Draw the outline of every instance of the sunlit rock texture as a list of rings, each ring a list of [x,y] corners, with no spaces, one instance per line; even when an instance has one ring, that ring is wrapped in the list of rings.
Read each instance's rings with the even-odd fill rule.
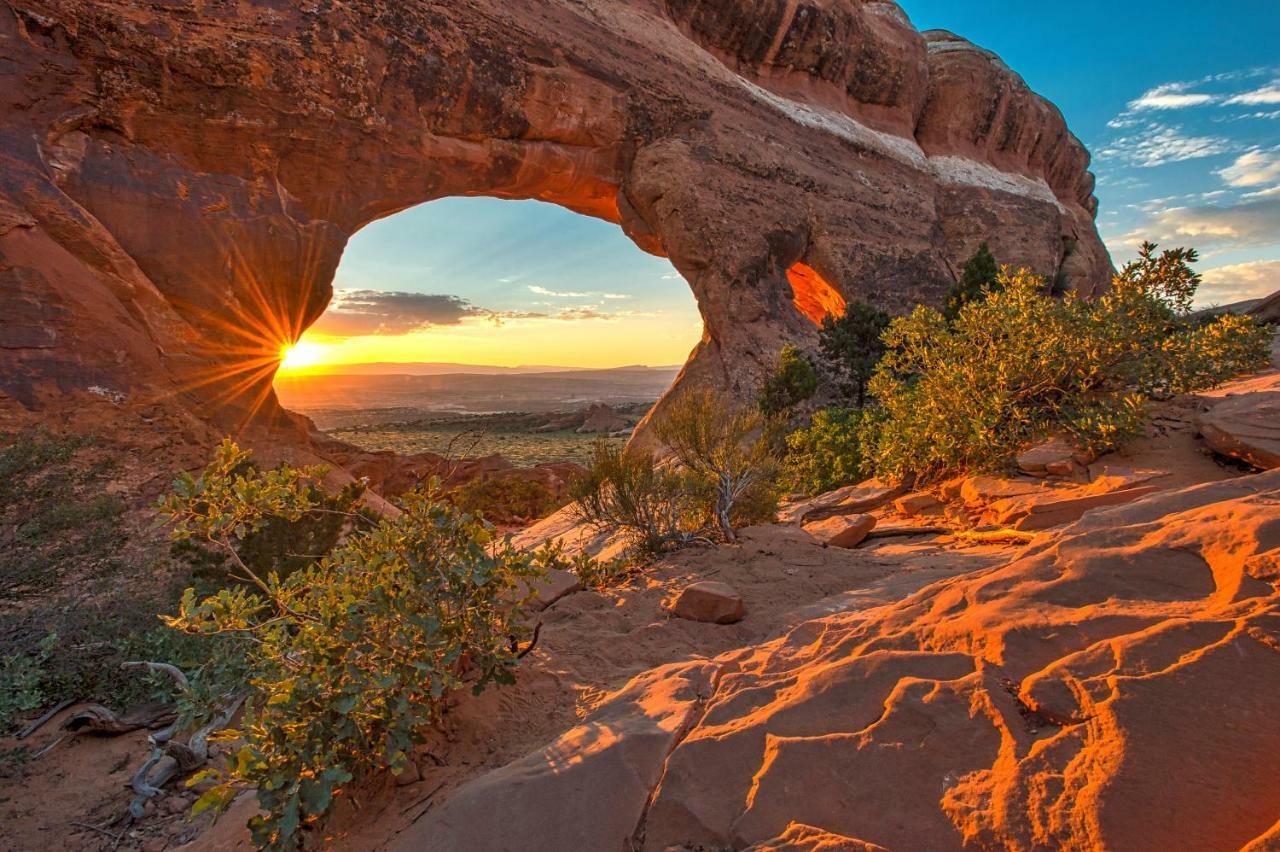
[[[89,395],[117,406],[175,406],[200,423],[277,410],[269,385],[278,352],[324,310],[344,244],[360,226],[420,202],[461,194],[544,200],[617,223],[642,249],[667,256],[695,293],[706,327],[679,383],[711,383],[748,397],[785,340],[810,340],[822,312],[865,297],[895,311],[939,298],[982,239],[1006,262],[1030,266],[1066,287],[1089,290],[1104,284],[1111,266],[1096,233],[1089,157],[1059,114],[995,56],[947,32],[918,33],[895,3],[875,0],[448,0],[308,0],[177,0],[152,4],[115,0],[0,0],[0,390],[12,406],[35,408]]]

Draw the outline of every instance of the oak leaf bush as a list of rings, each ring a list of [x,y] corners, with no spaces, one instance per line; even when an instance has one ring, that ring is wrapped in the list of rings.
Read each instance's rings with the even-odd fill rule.
[[[316,491],[325,471],[319,468],[261,470],[245,464],[250,455],[227,441],[200,476],[183,475],[161,504],[179,539],[198,539],[225,552],[242,582],[200,599],[190,588],[168,625],[189,634],[237,638],[244,642],[251,673],[249,706],[239,727],[219,737],[236,746],[225,770],[211,769],[192,780],[213,777],[218,781],[197,803],[197,810],[227,805],[241,786],[255,786],[264,813],[249,823],[256,843],[266,849],[293,849],[300,845],[301,829],[325,813],[343,786],[383,766],[399,773],[427,727],[439,722],[448,694],[468,684],[477,692],[490,683],[510,683],[526,627],[524,609],[529,582],[540,573],[529,556],[495,540],[493,527],[454,508],[429,489],[405,494],[398,517],[373,517],[353,506],[323,509],[345,518],[345,532],[330,550],[284,576],[275,571],[259,574],[240,557],[238,545],[276,519],[293,521],[322,507]]]

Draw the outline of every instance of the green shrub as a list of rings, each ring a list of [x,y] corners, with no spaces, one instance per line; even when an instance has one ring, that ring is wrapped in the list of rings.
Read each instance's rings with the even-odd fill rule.
[[[953,473],[1003,468],[1023,445],[1066,427],[1082,445],[1101,451],[1115,448],[1138,432],[1144,420],[1146,401],[1151,397],[1202,389],[1265,365],[1271,331],[1248,318],[1224,318],[1196,329],[1183,317],[1194,275],[1185,266],[1195,253],[1167,252],[1158,259],[1149,245],[1139,263],[1126,268],[1106,294],[1090,301],[1070,293],[1059,299],[1046,295],[1043,280],[1025,270],[1001,274],[1000,285],[983,299],[965,303],[952,324],[940,313],[924,306],[893,322],[884,338],[889,350],[869,386],[883,408],[884,421],[878,435],[875,467],[879,475],[929,480]]]
[[[483,517],[493,522],[507,524],[524,523],[544,517],[559,508],[555,495],[542,483],[519,476],[487,475],[468,481],[448,494],[449,500],[462,511]]]
[[[249,455],[225,441],[201,477],[182,476],[162,504],[178,538],[197,538],[223,550],[247,585],[230,587],[202,600],[189,588],[169,625],[186,633],[246,639],[253,693],[241,728],[221,736],[242,741],[224,777],[209,769],[220,781],[197,802],[197,809],[228,804],[238,783],[255,786],[265,814],[250,821],[256,844],[271,849],[297,848],[300,828],[326,812],[338,788],[382,765],[399,773],[426,726],[439,722],[447,695],[469,681],[477,692],[490,682],[511,683],[519,639],[527,632],[520,590],[539,573],[528,556],[494,542],[492,527],[468,517],[427,491],[409,492],[398,517],[374,519],[355,511],[344,515],[350,524],[345,538],[324,557],[286,576],[257,574],[240,556],[237,545],[276,517],[293,521],[318,507],[314,490],[325,471],[283,467],[267,471],[244,467]]]
[[[780,415],[812,397],[818,389],[818,374],[808,356],[793,346],[787,345],[780,350],[778,367],[762,388],[758,400],[759,409],[767,416]]]
[[[787,455],[785,465],[785,480],[790,487],[808,494],[819,494],[862,481],[873,475],[876,432],[878,425],[878,409],[856,409],[829,408],[816,412],[808,427],[797,430],[787,437]]]
[[[572,483],[570,488],[579,520],[598,529],[618,532],[623,535],[631,547],[643,555],[655,555],[673,547],[679,547],[708,536],[707,514],[689,474],[673,466],[660,464],[651,453],[599,439],[593,447],[593,458],[587,474]]]
[[[1000,268],[987,243],[983,242],[975,253],[964,265],[960,279],[948,292],[944,302],[943,315],[950,321],[954,321],[965,304],[982,298],[1001,287]]]
[[[820,335],[820,348],[827,366],[834,372],[839,392],[843,398],[860,408],[866,404],[867,385],[884,352],[883,334],[889,323],[889,316],[883,311],[865,302],[857,301],[848,304],[845,313],[839,316],[829,316],[824,320]]]
[[[56,634],[50,634],[37,645],[33,653],[23,653],[8,655],[0,659],[0,735],[6,734],[16,727],[22,716],[45,705],[47,699],[43,688],[44,684],[43,670],[58,640]]]
[[[759,523],[773,520],[777,511],[779,466],[774,453],[776,424],[756,411],[738,409],[713,391],[697,389],[685,392],[670,402],[654,424],[656,435],[672,452],[680,465],[693,477],[694,483],[706,495],[705,502],[715,526],[726,540],[734,541],[736,522]]]
[[[608,560],[597,559],[584,552],[578,553],[571,557],[565,554],[562,540],[557,539],[547,542],[533,553],[532,558],[533,564],[544,570],[555,569],[567,571],[575,575],[586,589],[604,589],[615,585],[630,572],[632,566],[630,561],[621,557]]]

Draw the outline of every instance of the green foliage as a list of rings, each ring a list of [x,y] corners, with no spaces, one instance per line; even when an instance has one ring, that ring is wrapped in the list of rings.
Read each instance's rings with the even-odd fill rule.
[[[756,411],[738,409],[712,390],[698,389],[685,392],[669,403],[654,425],[656,435],[674,454],[678,462],[707,496],[705,503],[720,534],[730,542],[736,538],[735,527],[744,520],[750,523],[771,522],[776,514],[778,498],[777,481],[778,463],[774,453],[776,424]]]
[[[758,402],[761,412],[768,416],[780,415],[812,397],[818,389],[818,375],[807,355],[792,345],[785,345],[780,352],[778,366],[773,374],[766,382],[760,393]]]
[[[6,543],[0,550],[0,593],[12,598],[35,597],[55,585],[61,575],[72,574],[85,577],[108,573],[119,567],[118,553],[126,538],[121,525],[124,504],[117,496],[101,491],[108,465],[92,464],[83,458],[93,443],[87,438],[28,435],[7,438],[0,452],[0,539]]]
[[[630,561],[621,557],[608,560],[597,559],[584,552],[569,556],[565,554],[563,543],[559,538],[545,543],[532,554],[533,565],[544,570],[555,569],[567,571],[575,575],[586,589],[605,589],[615,585],[630,572],[632,565]]]
[[[696,494],[696,486],[688,472],[669,465],[660,465],[652,453],[599,439],[594,446],[594,456],[587,474],[572,483],[570,491],[580,520],[596,528],[621,533],[633,549],[644,555],[653,555],[708,537],[705,508]]]
[[[893,322],[885,336],[889,350],[869,386],[883,407],[884,421],[877,440],[876,469],[880,475],[928,480],[958,472],[1001,468],[1027,443],[1065,427],[1083,445],[1102,452],[1117,447],[1140,430],[1149,398],[1201,389],[1263,366],[1271,332],[1247,318],[1223,318],[1196,329],[1178,314],[1188,302],[1187,282],[1195,280],[1185,265],[1195,253],[1167,252],[1156,262],[1149,247],[1147,263],[1117,277],[1108,294],[1089,301],[1070,293],[1059,300],[1045,294],[1043,280],[1027,271],[1001,274],[1000,285],[983,299],[967,302],[950,324],[942,314],[924,306]]]
[[[48,634],[31,654],[19,653],[0,658],[0,734],[7,734],[15,727],[23,715],[39,708],[47,701],[43,686],[43,669],[58,641],[56,634]]]
[[[811,494],[818,494],[862,481],[873,475],[874,456],[879,414],[877,408],[863,409],[829,408],[816,412],[808,427],[794,431],[787,438],[788,451],[785,464],[785,480],[790,487]]]
[[[1000,268],[987,243],[983,242],[975,253],[964,265],[960,279],[949,291],[944,302],[943,315],[950,321],[954,321],[965,304],[978,300],[1001,287]]]
[[[493,522],[509,524],[526,523],[546,516],[559,507],[553,493],[543,483],[518,476],[489,475],[470,480],[448,494],[450,501],[462,511],[482,516]]]
[[[246,464],[248,453],[225,441],[203,475],[181,477],[162,505],[180,539],[197,538],[225,551],[247,585],[233,586],[201,599],[189,588],[169,625],[189,634],[239,638],[247,645],[253,695],[241,728],[221,736],[242,742],[223,777],[198,803],[200,809],[228,804],[238,783],[255,786],[265,814],[250,821],[256,843],[270,849],[297,848],[300,828],[326,812],[340,787],[380,766],[402,771],[411,745],[419,741],[424,727],[439,721],[447,695],[468,681],[477,692],[491,682],[511,683],[520,638],[526,633],[522,592],[539,572],[528,556],[494,540],[492,527],[456,510],[431,492],[415,491],[405,496],[400,516],[375,520],[357,511],[342,514],[350,523],[345,536],[327,555],[288,575],[258,574],[239,556],[238,544],[266,527],[272,517],[295,521],[318,506],[315,490],[324,470],[282,467],[264,472]]]
[[[1193,270],[1190,265],[1199,261],[1197,250],[1183,248],[1169,249],[1157,255],[1158,246],[1146,240],[1140,247],[1138,260],[1126,264],[1115,280],[1134,287],[1164,306],[1175,316],[1182,317],[1190,313],[1196,292],[1202,280],[1201,276]]]
[[[838,317],[829,316],[824,320],[820,335],[820,345],[824,358],[836,375],[839,389],[844,398],[862,408],[866,402],[867,384],[884,352],[883,334],[890,321],[886,313],[865,302],[856,301],[849,303],[844,314]]]

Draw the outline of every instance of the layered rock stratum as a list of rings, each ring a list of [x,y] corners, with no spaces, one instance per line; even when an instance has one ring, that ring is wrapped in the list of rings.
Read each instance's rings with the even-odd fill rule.
[[[642,249],[669,257],[696,295],[706,329],[679,382],[710,383],[748,396],[784,341],[813,335],[815,320],[853,298],[869,298],[895,311],[939,297],[980,241],[988,240],[999,257],[1086,292],[1104,284],[1111,266],[1096,232],[1089,158],[1058,112],[995,56],[948,32],[918,33],[896,4],[882,0],[448,0],[317,0],[305,3],[193,0],[142,4],[120,0],[0,0],[0,389],[11,407],[46,408],[62,402],[143,410],[159,405],[206,423],[277,411],[270,384],[280,350],[324,311],[343,246],[358,227],[412,205],[453,194],[541,199],[617,223]]]

